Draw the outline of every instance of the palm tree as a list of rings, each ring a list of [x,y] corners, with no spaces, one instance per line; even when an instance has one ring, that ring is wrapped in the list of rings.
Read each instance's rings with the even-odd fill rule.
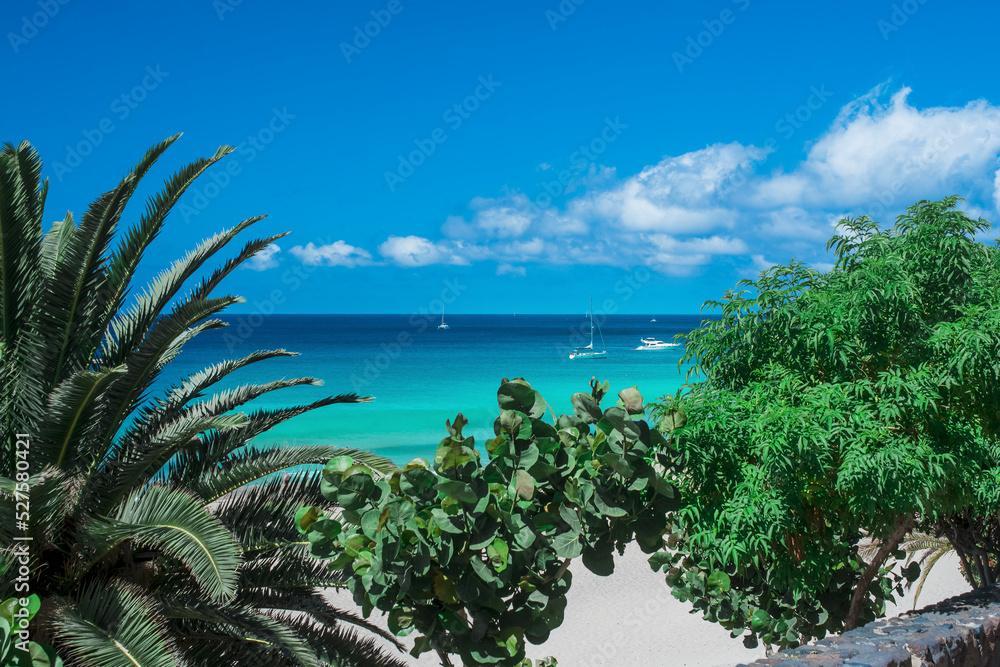
[[[307,405],[271,410],[235,410],[263,394],[287,387],[321,384],[315,378],[298,378],[205,393],[236,370],[264,360],[292,355],[284,350],[267,350],[220,362],[173,385],[156,401],[147,396],[166,366],[194,336],[226,325],[216,316],[240,297],[212,295],[224,277],[282,235],[252,240],[182,294],[210,259],[261,218],[251,218],[206,240],[132,296],[130,286],[145,251],[160,232],[169,211],[198,176],[234,149],[228,146],[177,171],[148,202],[136,225],[118,235],[119,220],[141,180],[177,136],[152,147],[115,188],[95,199],[77,225],[70,214],[43,234],[42,224],[48,183],[41,180],[41,161],[30,144],[5,145],[0,153],[0,383],[3,387],[0,483],[0,536],[5,564],[13,564],[12,537],[30,537],[30,592],[40,595],[43,606],[32,622],[36,638],[53,644],[69,665],[116,667],[183,665],[402,665],[377,635],[394,644],[389,635],[324,601],[319,590],[339,583],[338,576],[311,557],[291,518],[299,506],[322,504],[319,471],[276,477],[273,473],[347,454],[381,472],[391,468],[390,461],[366,452],[325,446],[272,448],[254,445],[253,438],[295,415],[333,404],[367,401],[355,394],[332,396]],[[0,582],[0,600],[14,595],[16,566]]]
[[[949,539],[918,530],[906,534],[898,546],[899,550],[906,553],[905,568],[915,561],[922,568],[919,578],[916,582],[916,589],[913,602],[913,609],[915,609],[921,593],[931,570],[941,558],[955,550]],[[859,553],[866,561],[870,561],[876,554],[883,544],[877,539],[865,537],[859,545]],[[963,562],[963,573],[968,581],[969,576]],[[905,584],[908,591],[915,583],[911,581]]]

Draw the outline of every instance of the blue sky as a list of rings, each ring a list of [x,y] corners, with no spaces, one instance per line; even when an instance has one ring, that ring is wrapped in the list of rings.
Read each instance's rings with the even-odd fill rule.
[[[205,237],[250,215],[268,214],[257,233],[293,232],[270,253],[233,277],[228,289],[248,298],[242,312],[420,312],[446,295],[449,312],[581,312],[589,295],[620,313],[687,313],[770,264],[796,258],[822,269],[830,261],[823,248],[837,218],[868,213],[888,221],[917,199],[960,193],[974,214],[995,219],[1000,186],[1000,82],[995,34],[1000,8],[994,4],[911,0],[907,2],[767,3],[754,0],[679,3],[578,0],[490,3],[365,0],[280,5],[253,0],[182,0],[170,3],[84,2],[80,0],[7,0],[0,9],[0,59],[9,96],[0,113],[1,140],[30,140],[41,152],[52,187],[47,210],[53,221],[70,209],[79,217],[92,199],[112,186],[151,144],[179,131],[186,133],[151,174],[146,195],[175,168],[226,143],[239,147],[186,195],[148,259],[147,278]]]

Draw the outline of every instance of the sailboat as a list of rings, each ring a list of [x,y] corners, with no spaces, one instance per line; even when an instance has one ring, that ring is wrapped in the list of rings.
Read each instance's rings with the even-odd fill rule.
[[[606,351],[595,351],[593,343],[594,324],[592,296],[591,298],[590,319],[591,326],[590,329],[590,345],[579,347],[573,352],[569,354],[569,359],[573,360],[578,358],[591,359],[599,359],[606,358]],[[602,342],[602,347],[604,346],[603,335],[598,327]]]
[[[444,309],[442,306],[442,313],[441,324],[436,327],[440,330],[446,330],[450,328],[448,324],[445,323],[444,318]]]

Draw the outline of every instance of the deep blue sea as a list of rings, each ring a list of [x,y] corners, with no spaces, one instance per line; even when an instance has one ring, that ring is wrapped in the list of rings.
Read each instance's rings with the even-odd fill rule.
[[[673,393],[684,381],[678,366],[682,347],[651,351],[634,351],[643,336],[672,342],[674,334],[690,332],[706,317],[695,315],[652,315],[595,316],[604,339],[595,333],[595,348],[607,350],[607,359],[568,359],[570,351],[589,342],[590,326],[587,315],[447,315],[448,330],[438,330],[439,319],[405,315],[244,315],[225,318],[231,326],[197,336],[164,371],[160,388],[223,358],[235,358],[260,349],[283,348],[301,353],[298,357],[267,360],[237,372],[226,386],[310,375],[325,381],[323,387],[298,387],[270,393],[251,405],[270,408],[310,402],[331,394],[354,392],[376,398],[369,404],[335,405],[301,415],[259,438],[258,442],[280,445],[327,444],[371,450],[402,464],[417,456],[432,458],[438,442],[446,435],[445,422],[461,411],[471,423],[464,433],[475,436],[477,443],[492,435],[492,424],[497,415],[496,392],[502,378],[523,377],[542,393],[557,414],[571,411],[570,397],[576,391],[588,391],[591,377],[611,381],[611,394],[603,405],[612,405],[617,391],[635,384],[647,400]]]

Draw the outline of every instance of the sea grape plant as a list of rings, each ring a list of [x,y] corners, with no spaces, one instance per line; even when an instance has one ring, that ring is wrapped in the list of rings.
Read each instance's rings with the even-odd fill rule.
[[[27,628],[41,606],[41,600],[36,594],[25,597],[12,597],[0,602],[0,667],[63,667],[63,662],[51,646],[29,640]]]
[[[974,585],[990,585],[1000,574],[1000,439],[1000,245],[979,243],[975,237],[990,226],[957,210],[957,196],[937,201],[919,201],[887,229],[866,217],[844,220],[828,245],[835,255],[834,268],[824,273],[795,262],[774,267],[710,303],[722,313],[685,337],[685,362],[706,379],[687,387],[658,410],[683,409],[691,420],[674,431],[673,465],[678,474],[680,508],[672,514],[670,544],[676,550],[655,558],[678,597],[692,600],[705,615],[755,644],[758,640],[783,646],[861,625],[884,613],[884,603],[900,590],[900,581],[919,577],[919,564],[902,567],[902,540],[913,529],[948,537]],[[866,560],[858,550],[863,536],[876,540],[879,547]]]
[[[434,464],[418,458],[384,478],[349,457],[334,458],[325,467],[321,493],[342,510],[328,516],[311,506],[296,513],[296,526],[309,537],[312,553],[349,574],[348,584],[367,617],[375,608],[388,613],[389,628],[398,635],[419,632],[412,654],[435,650],[445,666],[455,654],[467,665],[518,665],[525,657],[525,641],[540,644],[561,624],[572,579],[568,566],[575,559],[600,576],[614,571],[613,554],[635,540],[647,554],[661,549],[668,513],[675,505],[675,490],[660,460],[669,445],[664,436],[637,417],[644,412],[643,399],[635,387],[619,392],[617,404],[601,411],[600,403],[610,386],[592,379],[590,392],[573,394],[574,413],[545,420],[547,403],[526,381],[505,379],[496,394],[501,412],[494,425],[495,437],[485,443],[485,465],[473,438],[462,434],[467,422],[461,413],[446,423],[448,434],[438,446]]]

